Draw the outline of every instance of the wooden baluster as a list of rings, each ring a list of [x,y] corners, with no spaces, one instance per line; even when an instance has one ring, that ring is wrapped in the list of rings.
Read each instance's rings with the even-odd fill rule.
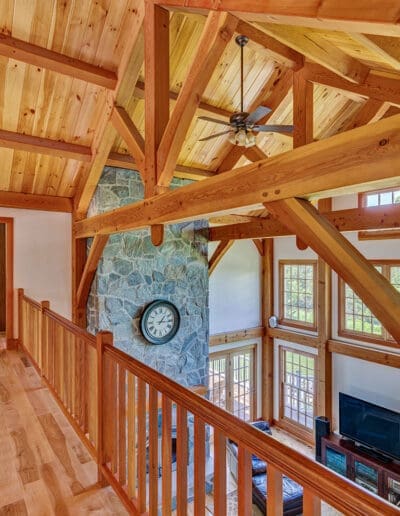
[[[106,462],[104,442],[104,430],[106,427],[108,421],[106,416],[107,408],[105,405],[105,393],[108,389],[107,378],[105,374],[104,353],[104,348],[106,344],[112,345],[113,341],[113,336],[111,332],[101,331],[96,335],[97,355],[97,453],[98,475],[98,480],[101,485],[106,485],[102,472],[102,467]]]
[[[137,442],[137,452],[138,460],[137,458],[138,472],[138,507],[139,513],[144,513],[146,510],[146,383],[141,379],[137,377],[137,388],[138,404],[137,413],[138,417],[137,426],[138,437]]]
[[[136,439],[136,402],[137,404],[136,395],[136,387],[135,376],[128,372],[128,406],[127,410],[128,428],[128,438],[127,436],[128,448],[128,496],[133,499],[136,495],[136,487],[137,463],[136,448],[137,444]]]
[[[252,516],[252,476],[251,453],[246,449],[240,445],[238,447],[238,516]]]
[[[194,511],[197,516],[205,516],[205,422],[195,415],[194,422]]]
[[[214,427],[214,516],[225,516],[227,511],[226,494],[226,450],[226,437],[218,430]]]
[[[119,449],[118,466],[119,482],[123,487],[126,483],[126,459],[127,461],[126,452],[126,372],[125,368],[120,365],[119,367],[118,388],[118,451]]]
[[[24,320],[23,303],[24,289],[20,288],[18,288],[18,340],[18,346],[23,346],[24,344]]]
[[[88,432],[88,394],[87,371],[87,360],[88,350],[84,339],[80,339],[80,345],[82,365],[81,376],[81,383],[82,395],[81,399],[82,407],[82,427],[86,435]]]
[[[149,445],[149,516],[157,516],[158,510],[158,439],[159,435],[158,426],[158,391],[149,385]]]
[[[114,475],[117,473],[118,465],[118,407],[117,403],[118,389],[118,378],[117,363],[111,359],[110,362],[110,378],[109,382],[110,396],[110,403],[109,405],[112,416],[109,420],[109,426],[111,430],[112,447],[111,464],[111,469]]]
[[[163,516],[169,516],[172,512],[171,499],[172,481],[172,474],[171,470],[172,466],[172,404],[170,399],[164,395],[162,395],[162,512]]]
[[[276,468],[269,464],[268,463],[267,470],[267,514],[272,514],[275,516],[282,516],[283,514],[282,479],[282,475]]]
[[[321,502],[320,498],[316,496],[313,492],[306,488],[303,488],[303,516],[321,516]]]
[[[177,516],[187,516],[187,475],[188,453],[188,439],[187,416],[187,410],[179,405],[177,408],[177,467],[176,471],[177,495]]]

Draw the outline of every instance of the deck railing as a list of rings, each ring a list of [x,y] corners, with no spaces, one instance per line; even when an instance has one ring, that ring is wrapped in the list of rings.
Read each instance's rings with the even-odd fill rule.
[[[275,516],[282,515],[282,475],[286,475],[303,487],[303,514],[307,516],[320,514],[322,500],[345,514],[362,516],[400,514],[399,509],[251,426],[114,347],[111,332],[100,332],[96,338],[50,310],[48,302],[38,303],[26,297],[20,288],[19,293],[19,313],[20,345],[26,351],[68,418],[98,463],[100,481],[111,485],[131,514],[170,515],[175,511],[178,516],[188,515],[188,505],[192,503],[194,515],[201,516],[206,514],[206,501],[212,499],[214,515],[227,515],[227,482],[226,443],[228,438],[238,444],[238,515],[252,515],[252,482],[251,459],[252,453],[268,463],[267,514]],[[176,443],[176,450],[172,448],[173,436]]]

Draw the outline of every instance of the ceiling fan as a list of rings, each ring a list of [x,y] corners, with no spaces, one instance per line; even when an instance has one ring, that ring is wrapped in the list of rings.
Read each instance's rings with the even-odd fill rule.
[[[235,40],[241,50],[241,66],[240,70],[241,76],[241,82],[240,93],[241,97],[240,112],[233,113],[230,117],[229,122],[225,122],[220,120],[205,116],[198,117],[199,119],[230,127],[229,129],[198,140],[205,141],[230,133],[229,141],[236,145],[248,147],[255,145],[256,141],[256,133],[261,132],[293,132],[293,125],[259,125],[256,123],[271,112],[270,108],[261,105],[255,109],[252,113],[245,112],[243,99],[244,95],[243,58],[243,53],[244,47],[248,42],[248,37],[244,35],[238,35]]]

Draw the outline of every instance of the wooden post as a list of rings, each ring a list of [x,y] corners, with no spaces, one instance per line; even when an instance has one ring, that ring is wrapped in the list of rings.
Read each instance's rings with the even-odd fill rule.
[[[24,293],[24,289],[22,288],[18,288],[18,338],[18,342],[17,347],[22,348],[23,346],[23,317],[22,304]]]
[[[97,351],[97,453],[98,475],[98,483],[103,486],[107,484],[102,473],[102,466],[105,462],[104,448],[103,444],[104,418],[104,398],[104,348],[106,344],[113,346],[113,334],[108,331],[101,331],[96,335]]]
[[[263,246],[262,269],[262,322],[263,326],[262,351],[262,418],[272,423],[274,407],[273,404],[274,394],[273,390],[274,378],[274,339],[268,335],[268,321],[274,312],[273,264],[273,239],[263,239]]]
[[[44,310],[50,308],[50,301],[41,301],[41,308],[39,324],[39,336],[40,340],[39,345],[40,352],[38,355],[38,361],[40,359],[40,363],[38,363],[39,369],[40,367],[41,376],[44,376],[44,372],[45,368],[44,365],[47,360],[47,356],[45,356],[45,343],[47,340],[46,327],[44,321]],[[46,348],[47,350],[47,345]]]

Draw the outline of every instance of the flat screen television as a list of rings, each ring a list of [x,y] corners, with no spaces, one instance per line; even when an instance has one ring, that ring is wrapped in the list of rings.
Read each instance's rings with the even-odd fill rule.
[[[387,409],[340,392],[339,395],[339,431],[341,435],[397,460],[400,460],[400,413]]]

